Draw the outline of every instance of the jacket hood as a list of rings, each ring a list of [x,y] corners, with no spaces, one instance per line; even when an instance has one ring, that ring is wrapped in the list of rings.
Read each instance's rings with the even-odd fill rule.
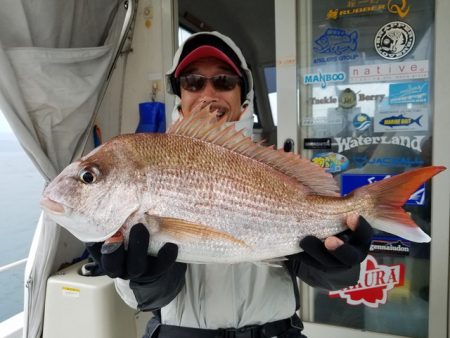
[[[175,72],[180,62],[180,58],[185,50],[186,45],[190,45],[193,41],[203,37],[212,36],[219,39],[228,47],[232,50],[237,57],[238,66],[246,78],[247,84],[247,92],[242,100],[241,109],[243,112],[236,126],[238,130],[244,128],[244,133],[247,135],[251,135],[253,123],[253,113],[254,109],[253,104],[254,95],[252,74],[240,49],[230,38],[218,32],[214,31],[215,32],[200,32],[192,35],[182,44],[174,55],[172,67],[166,74],[166,80],[167,92],[176,95],[175,107],[172,116],[172,120],[176,120],[179,116],[180,98],[175,92],[173,87],[174,83],[173,81]]]

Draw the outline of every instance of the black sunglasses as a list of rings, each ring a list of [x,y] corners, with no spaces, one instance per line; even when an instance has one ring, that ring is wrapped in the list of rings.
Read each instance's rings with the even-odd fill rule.
[[[234,89],[238,83],[239,85],[241,81],[240,76],[229,74],[221,74],[210,77],[205,76],[197,74],[189,74],[187,75],[181,75],[179,78],[179,83],[181,87],[185,90],[192,92],[197,92],[203,89],[206,85],[207,81],[210,81],[214,88],[218,91],[230,91]]]

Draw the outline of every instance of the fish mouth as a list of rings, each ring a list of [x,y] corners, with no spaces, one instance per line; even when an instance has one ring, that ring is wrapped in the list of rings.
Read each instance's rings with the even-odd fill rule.
[[[63,205],[47,197],[43,197],[40,202],[41,207],[46,211],[47,211],[54,214],[60,215],[65,213],[65,209]]]

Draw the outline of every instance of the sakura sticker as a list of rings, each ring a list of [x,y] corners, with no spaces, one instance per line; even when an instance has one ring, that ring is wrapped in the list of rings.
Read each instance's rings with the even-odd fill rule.
[[[368,307],[377,308],[381,305],[386,303],[388,296],[388,292],[394,288],[402,286],[404,283],[405,268],[402,264],[390,266],[379,264],[373,256],[369,255],[361,265],[360,277],[357,285],[335,291],[330,291],[328,295],[332,298],[341,298],[346,300],[347,304],[352,305],[358,305],[362,304]]]

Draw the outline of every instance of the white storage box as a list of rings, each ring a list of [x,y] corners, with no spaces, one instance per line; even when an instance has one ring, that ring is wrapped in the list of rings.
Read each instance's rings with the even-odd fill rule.
[[[135,316],[137,311],[127,306],[116,293],[112,279],[106,276],[91,277],[81,276],[79,270],[86,260],[60,271],[55,275],[50,277],[47,282],[47,289],[44,319],[43,338],[132,338],[137,337]]]

